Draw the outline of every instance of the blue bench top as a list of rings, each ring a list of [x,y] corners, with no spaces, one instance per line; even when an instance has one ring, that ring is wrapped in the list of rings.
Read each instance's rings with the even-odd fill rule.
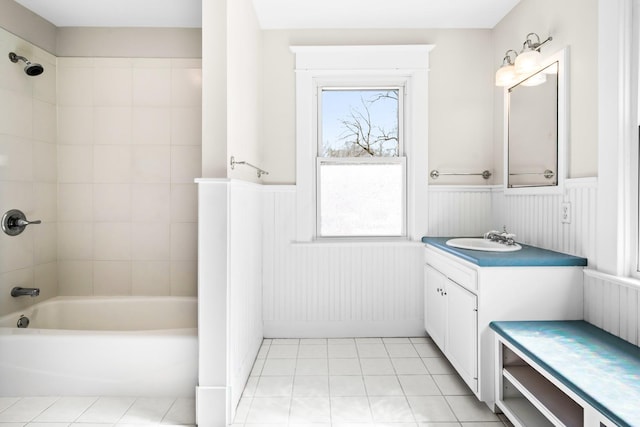
[[[447,246],[445,242],[452,237],[423,237],[421,242],[434,246],[470,262],[482,267],[511,266],[515,267],[526,266],[587,266],[587,258],[579,257],[523,244],[521,250],[512,252],[492,252],[464,249]]]
[[[611,420],[621,426],[640,426],[640,348],[584,321],[497,321],[491,323],[489,327],[551,374],[571,390]]]

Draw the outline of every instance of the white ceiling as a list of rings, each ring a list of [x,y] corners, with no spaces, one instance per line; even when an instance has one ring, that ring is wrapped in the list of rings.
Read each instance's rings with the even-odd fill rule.
[[[252,0],[262,29],[291,28],[410,28],[492,28],[521,0]]]
[[[521,0],[252,0],[257,14],[260,25],[263,29],[274,29],[295,28],[299,29],[316,28],[332,29],[342,28],[492,28]],[[104,27],[201,27],[201,2],[210,0],[14,0],[59,27],[78,26]]]

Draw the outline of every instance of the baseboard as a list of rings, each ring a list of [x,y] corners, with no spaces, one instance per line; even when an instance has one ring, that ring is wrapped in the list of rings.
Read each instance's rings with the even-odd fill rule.
[[[417,320],[387,321],[322,321],[316,322],[294,321],[264,321],[264,338],[333,338],[356,337],[411,337],[426,336],[423,319],[415,319]]]
[[[228,387],[216,387],[196,386],[196,422],[198,426],[205,427],[225,427],[228,425],[227,420]]]

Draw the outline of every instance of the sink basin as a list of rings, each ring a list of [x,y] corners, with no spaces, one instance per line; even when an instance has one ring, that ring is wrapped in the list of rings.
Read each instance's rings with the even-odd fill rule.
[[[508,245],[481,238],[454,238],[447,241],[446,245],[457,248],[482,251],[497,252],[511,252],[519,250],[523,248],[518,244]]]

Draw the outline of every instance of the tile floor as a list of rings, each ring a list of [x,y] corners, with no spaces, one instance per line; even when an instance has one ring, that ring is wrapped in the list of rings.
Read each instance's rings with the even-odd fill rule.
[[[475,398],[430,338],[357,338],[348,339],[265,339],[238,407],[233,426],[256,427],[260,425],[298,427],[367,427],[371,426],[418,427],[497,427],[512,426],[506,418],[497,416]]]
[[[374,427],[512,427],[506,418],[497,416],[475,398],[433,342],[427,338],[358,338],[348,339],[265,339],[261,348],[238,407],[233,427]],[[98,397],[0,397],[0,427],[64,427],[195,426],[195,399]]]
[[[145,398],[101,397],[25,397],[21,398],[5,397],[0,397],[0,427],[86,427],[165,426],[195,426],[195,401],[191,398]]]

